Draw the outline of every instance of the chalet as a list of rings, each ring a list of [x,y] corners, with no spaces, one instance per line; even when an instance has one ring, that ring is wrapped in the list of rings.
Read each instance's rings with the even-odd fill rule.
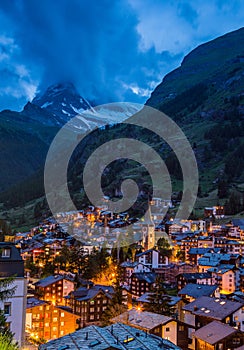
[[[214,281],[214,283],[218,285],[220,289],[220,293],[225,294],[229,294],[233,293],[239,288],[240,284],[240,273],[239,269],[236,268],[235,265],[226,265],[222,264],[224,265],[220,265],[217,267],[213,267],[207,270],[212,274],[212,277]]]
[[[55,304],[64,305],[64,299],[62,299],[70,293],[70,292],[74,290],[74,282],[72,276],[64,275],[59,275],[53,275],[40,280],[39,281],[35,283],[35,293],[40,299],[51,302],[55,305]]]
[[[121,267],[123,272],[122,275],[123,282],[127,285],[131,284],[130,283],[131,276],[133,273],[148,272],[152,272],[150,267],[147,266],[140,262],[133,262],[128,261],[121,263]]]
[[[233,227],[231,227],[228,233],[229,235],[233,237],[234,236],[239,239],[243,239],[244,237],[244,219],[233,219],[232,222]]]
[[[205,218],[214,217],[218,219],[223,218],[224,218],[225,211],[223,206],[214,206],[212,207],[206,207],[204,210],[204,214]]]
[[[180,223],[167,222],[165,226],[166,232],[171,236],[178,235],[176,234],[187,232],[189,230],[188,226]]]
[[[68,296],[65,297],[66,305],[72,309],[73,313],[80,316],[80,327],[84,327],[90,324],[99,324],[103,313],[111,301],[114,291],[113,287],[100,285],[90,285],[86,287],[81,287],[76,290],[71,292]]]
[[[214,284],[213,281],[213,279],[211,273],[208,272],[204,273],[188,273],[178,274],[176,277],[177,282],[177,286],[178,292],[188,284],[190,283],[197,284],[201,284],[210,285]]]
[[[191,325],[196,329],[198,329],[215,320],[224,323],[228,324],[231,326],[235,326],[243,332],[244,326],[244,302],[236,302],[226,299],[214,298],[203,296],[183,307],[184,318],[183,321]]]
[[[215,253],[220,252],[220,248],[206,247],[200,247],[195,248],[190,248],[188,252],[188,259],[190,263],[195,264],[197,265],[198,263],[199,258],[200,258],[205,255],[204,254],[208,253],[215,252]]]
[[[178,292],[178,295],[186,302],[191,302],[202,296],[209,296],[207,297],[219,296],[218,287],[215,285],[195,284],[189,283]]]
[[[222,264],[232,264],[239,267],[241,258],[239,254],[232,254],[212,253],[205,253],[198,261],[198,271],[201,272],[207,272],[209,268],[216,267],[217,267]]]
[[[164,265],[168,265],[169,259],[168,261],[168,257],[161,254],[160,251],[153,249],[151,249],[136,255],[136,261],[151,269],[149,270],[158,269],[159,269],[163,267]]]
[[[143,294],[150,291],[151,287],[155,282],[156,278],[156,274],[154,273],[150,273],[144,272],[142,273],[133,273],[131,276],[131,280],[130,291],[132,295],[132,298],[137,298],[141,296]]]
[[[224,324],[218,321],[214,321],[196,331],[194,335],[195,341],[195,349],[198,350],[206,349],[207,350],[216,350],[214,349],[229,350],[236,349],[244,344],[244,334],[238,330],[226,324]]]
[[[45,301],[32,297],[27,298],[26,316],[26,331],[29,336],[35,340],[42,339],[46,340],[55,339],[75,331],[78,327],[79,316],[73,314],[71,309],[63,306],[55,306]]]

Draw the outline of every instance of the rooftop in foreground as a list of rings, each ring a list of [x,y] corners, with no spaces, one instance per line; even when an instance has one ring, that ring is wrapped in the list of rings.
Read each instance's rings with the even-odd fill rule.
[[[156,336],[147,334],[147,333],[129,326],[118,323],[104,328],[96,326],[90,326],[82,329],[58,339],[49,342],[40,346],[39,350],[52,350],[71,349],[75,350],[86,349],[104,350],[109,349],[119,349],[156,350],[179,350],[181,349],[169,341]]]

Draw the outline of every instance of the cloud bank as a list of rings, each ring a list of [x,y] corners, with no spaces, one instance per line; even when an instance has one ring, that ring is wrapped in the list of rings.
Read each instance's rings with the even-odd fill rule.
[[[240,27],[243,13],[243,1],[170,1],[128,0],[114,1],[102,0],[96,1],[62,0],[56,1],[40,0],[2,0],[0,7],[0,108],[22,108],[24,103],[34,97],[37,91],[45,88],[49,85],[61,81],[73,82],[83,96],[98,103],[105,103],[115,101],[132,101],[143,103],[149,96],[154,87],[161,81],[164,75],[178,65],[185,54],[197,45],[212,38]]]

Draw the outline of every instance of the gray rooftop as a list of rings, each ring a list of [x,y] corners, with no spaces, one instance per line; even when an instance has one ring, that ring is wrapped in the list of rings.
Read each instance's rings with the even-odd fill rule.
[[[130,326],[143,328],[144,330],[148,330],[148,331],[158,326],[166,324],[174,320],[170,317],[163,315],[145,311],[139,311],[135,309],[131,309],[112,319],[112,322],[118,322],[123,323],[131,325]]]
[[[208,272],[201,273],[197,272],[192,272],[194,273],[182,273],[177,275],[179,276],[183,276],[185,279],[190,281],[191,280],[204,279],[211,278],[211,274]]]
[[[190,296],[194,298],[198,298],[202,296],[209,296],[213,295],[214,291],[218,288],[217,285],[211,285],[197,284],[189,283],[183,288],[179,291],[178,295],[186,295]]]
[[[213,321],[195,332],[195,337],[200,339],[212,345],[216,344],[217,343],[223,339],[237,332],[237,330],[233,328],[226,324],[224,324],[218,321]]]
[[[38,287],[46,287],[54,283],[56,283],[56,282],[64,279],[64,276],[62,275],[52,275],[40,280],[34,284]]]
[[[129,326],[118,323],[104,328],[96,326],[90,326],[82,329],[58,339],[49,342],[40,346],[39,350],[53,350],[70,349],[74,350],[78,349],[87,350],[92,348],[96,350],[117,349],[152,350],[179,350],[181,349],[169,341],[153,335],[148,335],[147,333]]]
[[[66,299],[69,299],[71,296],[71,294],[74,298],[75,299],[79,301],[87,301],[94,298],[101,292],[109,298],[111,299],[114,292],[114,288],[110,286],[98,285],[94,285],[88,288],[86,287],[80,287],[76,290],[71,292],[69,296],[66,297]]]
[[[137,302],[140,303],[149,303],[150,301],[149,296],[150,298],[151,293],[149,292],[147,292],[143,294],[138,298],[137,297]],[[173,306],[177,304],[181,299],[180,297],[168,295],[166,293],[165,297],[166,295],[169,299],[169,303],[168,301],[169,306]]]
[[[27,297],[27,302],[26,309],[35,307],[40,306],[47,304],[48,304],[48,303],[42,300],[40,300],[34,297],[29,297],[28,299]]]
[[[231,301],[226,299],[214,298],[209,297],[205,296],[203,296],[183,307],[183,311],[184,310],[191,312],[192,314],[210,318],[221,321],[231,314],[238,310],[242,307],[244,306],[244,303]]]
[[[138,273],[133,273],[132,276],[137,278],[138,280],[143,281],[144,281],[150,284],[150,283],[154,283],[156,278],[156,274],[152,272],[140,272]]]
[[[198,265],[205,266],[217,266],[223,261],[229,261],[234,258],[238,258],[239,255],[237,254],[233,254],[211,253],[205,253],[198,261]]]

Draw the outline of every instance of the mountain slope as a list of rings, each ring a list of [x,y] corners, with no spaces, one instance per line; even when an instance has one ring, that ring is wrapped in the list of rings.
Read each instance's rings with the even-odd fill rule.
[[[38,170],[43,167],[47,152],[52,140],[60,128],[69,121],[71,122],[72,131],[77,130],[78,133],[84,133],[106,124],[114,124],[122,121],[138,111],[138,105],[134,105],[130,104],[116,107],[107,105],[94,108],[83,98],[79,94],[73,84],[69,83],[60,83],[51,86],[43,93],[36,96],[32,102],[28,102],[22,112],[15,112],[7,110],[0,112],[0,136],[1,134],[0,147],[1,175],[0,180],[0,192],[19,182],[23,181],[34,174]]]
[[[161,107],[169,101],[173,101],[175,97],[200,83],[208,86],[209,90],[207,107],[225,106],[222,97],[229,97],[243,93],[243,77],[244,49],[242,44],[244,41],[244,27],[238,30],[227,34],[199,46],[188,54],[183,60],[180,67],[171,72],[165,76],[161,84],[158,85],[147,102],[148,105],[155,107]]]
[[[152,93],[147,103],[172,117],[184,130],[194,148],[200,172],[200,183],[205,193],[217,189],[221,182],[226,182],[229,189],[233,186],[241,186],[244,181],[244,98],[244,48],[242,44],[244,40],[244,27],[202,45],[196,48],[185,57],[180,67],[166,75],[163,80]]]

